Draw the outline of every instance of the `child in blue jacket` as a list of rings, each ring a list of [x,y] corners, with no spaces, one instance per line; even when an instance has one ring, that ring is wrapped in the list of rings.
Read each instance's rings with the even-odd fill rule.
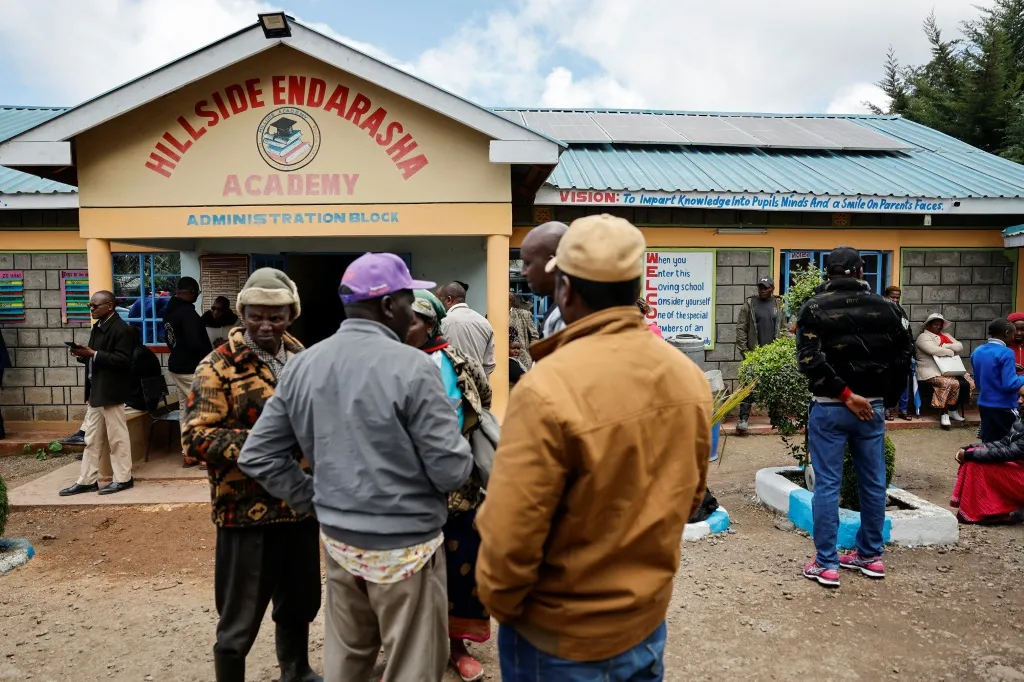
[[[1005,317],[991,321],[988,327],[988,342],[975,349],[971,356],[975,381],[979,389],[978,403],[981,416],[981,438],[983,442],[991,442],[1000,440],[1007,435],[1018,418],[1018,396],[1024,393],[1024,376],[1017,376],[1015,355],[1008,345],[1014,341],[1015,327]]]

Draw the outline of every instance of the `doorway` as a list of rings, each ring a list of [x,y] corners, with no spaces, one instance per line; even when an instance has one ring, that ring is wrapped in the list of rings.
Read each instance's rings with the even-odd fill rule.
[[[283,254],[284,270],[297,286],[303,312],[289,330],[304,346],[308,347],[334,334],[345,317],[338,293],[338,289],[343,272],[360,254]]]

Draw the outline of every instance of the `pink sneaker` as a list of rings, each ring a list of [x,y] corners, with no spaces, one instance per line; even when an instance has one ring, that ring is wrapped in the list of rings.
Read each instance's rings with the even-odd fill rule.
[[[843,568],[855,570],[860,570],[862,574],[868,577],[876,579],[883,579],[885,576],[885,567],[880,557],[872,558],[861,558],[855,550],[854,552],[840,556],[840,563]]]
[[[803,569],[803,576],[811,580],[815,580],[820,584],[827,587],[839,587],[840,583],[839,570],[827,568],[818,565],[816,560],[805,565]]]

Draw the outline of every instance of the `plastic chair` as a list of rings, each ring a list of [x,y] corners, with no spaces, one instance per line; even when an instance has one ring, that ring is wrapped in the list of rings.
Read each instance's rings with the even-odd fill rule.
[[[142,391],[147,407],[147,411],[151,419],[151,423],[145,456],[145,461],[148,462],[153,438],[154,429],[159,422],[172,422],[180,428],[180,410],[170,410],[168,403],[169,391],[163,374],[152,377],[144,378],[142,382]],[[168,447],[171,443],[172,430],[168,427]]]

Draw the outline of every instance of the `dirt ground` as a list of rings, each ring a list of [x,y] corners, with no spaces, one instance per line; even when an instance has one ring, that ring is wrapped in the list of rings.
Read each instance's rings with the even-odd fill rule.
[[[776,437],[729,438],[722,466],[713,467],[711,487],[733,516],[735,534],[683,545],[683,561],[668,618],[667,680],[786,680],[803,677],[824,680],[1024,680],[1024,591],[1024,527],[961,527],[961,543],[954,548],[894,549],[887,555],[889,577],[880,583],[844,573],[841,589],[830,592],[799,576],[800,565],[811,553],[810,539],[775,529],[773,514],[752,502],[755,470],[789,461]],[[214,530],[205,506],[193,506],[14,512],[6,535],[31,539],[39,554],[28,565],[0,578],[0,680],[24,680],[92,682],[109,680],[212,681],[211,649],[216,618],[212,585]],[[897,484],[936,503],[946,505],[955,474],[954,450],[972,438],[962,431],[897,431]],[[249,659],[249,680],[277,679],[269,617]],[[487,668],[487,680],[500,680],[493,641],[474,648]],[[322,613],[314,625],[311,660],[316,669],[322,665]],[[0,458],[0,476],[17,464],[10,458]]]

